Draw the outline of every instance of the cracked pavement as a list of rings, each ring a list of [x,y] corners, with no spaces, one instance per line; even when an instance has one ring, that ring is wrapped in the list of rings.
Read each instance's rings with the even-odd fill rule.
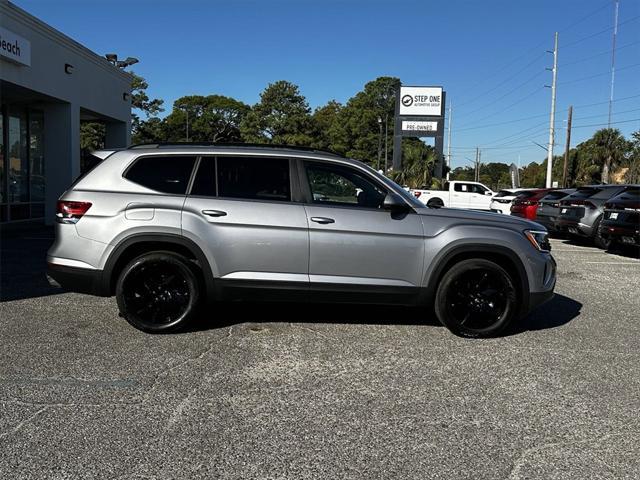
[[[42,279],[43,255],[50,241],[50,231],[37,231],[2,237],[2,300],[0,307],[0,479],[158,478],[167,479],[212,478],[238,479],[413,478],[523,479],[532,478],[640,478],[640,324],[640,260],[558,240],[552,242],[560,273],[556,298],[529,316],[518,331],[504,338],[477,341],[457,338],[417,309],[351,306],[223,305],[206,313],[190,333],[151,336],[134,330],[118,317],[114,299],[97,298],[51,290]]]

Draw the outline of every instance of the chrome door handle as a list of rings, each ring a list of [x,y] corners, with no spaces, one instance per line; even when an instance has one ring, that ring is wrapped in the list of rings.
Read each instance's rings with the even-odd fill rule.
[[[220,217],[225,216],[228,214],[224,211],[218,210],[202,210],[202,213],[205,215],[213,217]]]
[[[310,217],[311,221],[322,224],[326,224],[335,223],[335,220],[331,218],[325,217]]]

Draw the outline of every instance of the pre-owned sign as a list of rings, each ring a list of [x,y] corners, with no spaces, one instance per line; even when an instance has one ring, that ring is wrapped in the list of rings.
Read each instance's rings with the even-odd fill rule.
[[[23,65],[30,66],[31,64],[31,55],[30,42],[24,38],[10,31],[0,27],[0,55],[5,58],[12,61]]]
[[[437,130],[437,121],[402,121],[401,129],[404,131],[433,132]]]
[[[410,116],[442,116],[443,102],[443,96],[442,87],[416,87],[402,86],[400,89],[400,97],[399,114]]]

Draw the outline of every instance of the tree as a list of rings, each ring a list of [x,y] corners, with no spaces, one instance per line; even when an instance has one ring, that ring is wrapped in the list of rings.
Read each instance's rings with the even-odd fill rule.
[[[387,157],[391,159],[391,154],[393,142],[393,121],[395,109],[395,92],[399,89],[400,79],[393,77],[380,77],[364,85],[364,90],[358,93],[348,101],[342,112],[340,123],[341,127],[344,131],[343,137],[346,141],[344,155],[361,160],[373,165],[377,162],[378,149],[381,142],[383,148],[387,147]],[[384,135],[386,122],[387,137],[380,142],[380,126],[378,119],[382,120],[382,130]],[[384,149],[381,156],[384,158]]]
[[[592,165],[601,166],[601,183],[609,183],[611,169],[617,167],[624,158],[629,149],[628,143],[624,138],[618,129],[607,128],[597,131],[591,139],[587,141],[585,146],[590,157]]]
[[[135,138],[142,122],[138,113],[144,114],[145,118],[154,117],[165,110],[162,107],[164,101],[160,99],[150,99],[146,92],[148,84],[144,78],[135,74],[134,72],[130,72],[132,78],[131,91],[132,115],[132,136]]]
[[[260,96],[260,101],[245,115],[240,124],[240,131],[243,140],[252,143],[265,143],[299,145],[310,145],[313,141],[310,108],[305,98],[300,94],[298,86],[286,81],[281,80],[267,86]]]
[[[403,165],[401,170],[392,172],[392,177],[395,182],[401,185],[405,185],[411,188],[420,188],[425,186],[430,187],[433,179],[433,173],[437,156],[435,150],[432,146],[425,144],[417,138],[407,138],[403,143]]]
[[[199,96],[194,95],[179,98],[174,103],[172,113],[165,118],[165,130],[167,139],[171,141],[185,141],[187,137],[187,120],[189,127],[189,141],[198,142],[205,142],[224,143],[241,141],[240,125],[245,115],[249,112],[250,108],[244,103],[229,97],[219,95]]]
[[[628,159],[628,169],[625,175],[625,181],[632,184],[640,183],[640,130],[632,133],[632,140],[629,142],[630,152]]]
[[[311,146],[320,149],[330,150],[344,155],[346,153],[348,141],[346,134],[346,130],[342,127],[341,119],[344,106],[335,100],[330,100],[326,105],[316,108],[312,116],[312,120],[314,136],[314,140]]]

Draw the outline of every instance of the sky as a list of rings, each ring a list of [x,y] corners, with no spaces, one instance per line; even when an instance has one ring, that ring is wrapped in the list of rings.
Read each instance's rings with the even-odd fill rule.
[[[222,94],[254,105],[261,91],[272,81],[287,80],[297,84],[313,109],[335,99],[343,103],[378,76],[396,76],[406,85],[442,85],[452,106],[452,167],[470,165],[477,146],[481,148],[482,162],[528,163],[545,159],[547,153],[533,142],[547,145],[549,133],[550,92],[552,57],[554,31],[559,33],[555,155],[564,152],[567,108],[574,105],[572,146],[590,137],[598,128],[606,127],[608,119],[614,15],[614,0],[486,0],[482,1],[342,0],[12,0],[15,4],[99,54],[111,52],[141,60],[131,69],[148,80],[150,97],[164,99],[167,114],[174,100],[185,95]],[[612,126],[627,136],[640,128],[640,0],[620,0]]]

